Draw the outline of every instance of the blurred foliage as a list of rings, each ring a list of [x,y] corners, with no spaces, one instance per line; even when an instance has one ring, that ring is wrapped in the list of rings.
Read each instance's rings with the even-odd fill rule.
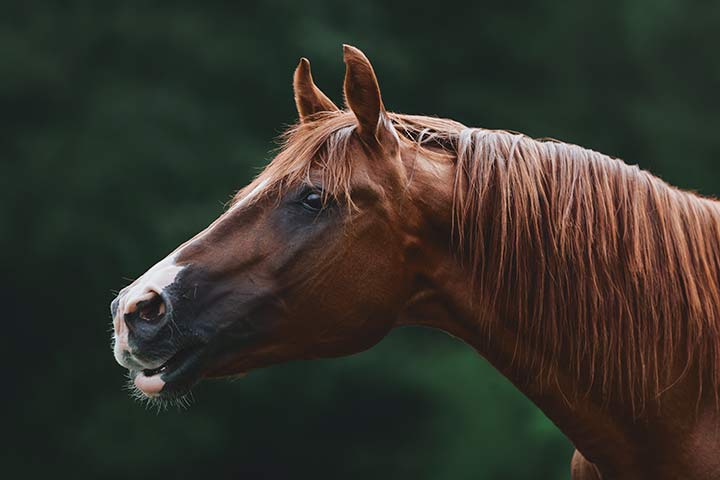
[[[345,359],[288,364],[253,373],[239,382],[215,381],[198,386],[191,409],[157,414],[130,400],[123,391],[123,373],[109,354],[109,303],[117,289],[218,216],[226,200],[271,157],[272,140],[295,116],[290,77],[300,55],[311,58],[317,83],[339,103],[343,71],[340,44],[356,44],[368,54],[378,72],[386,105],[394,111],[448,116],[474,126],[511,129],[570,141],[637,163],[676,184],[709,194],[720,191],[720,93],[720,3],[709,1],[666,0],[413,2],[326,0],[244,2],[14,1],[0,5],[0,260],[5,274],[0,292],[5,330],[2,339],[6,381],[2,400],[9,427],[1,457],[5,478],[45,478],[67,472],[76,478],[173,477],[470,479],[567,478],[572,447],[545,417],[471,349],[437,331],[401,328],[371,351]]]

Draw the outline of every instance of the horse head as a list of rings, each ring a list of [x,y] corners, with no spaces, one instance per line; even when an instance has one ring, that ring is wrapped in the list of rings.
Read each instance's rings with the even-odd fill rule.
[[[202,232],[186,242],[120,292],[111,305],[114,327],[114,356],[129,371],[136,387],[147,396],[173,397],[182,394],[203,377],[236,375],[283,361],[346,355],[374,346],[397,323],[412,294],[418,266],[428,259],[418,248],[418,229],[422,224],[417,204],[410,194],[412,142],[402,141],[384,107],[374,69],[364,54],[354,47],[344,46],[345,73],[344,90],[347,109],[340,109],[315,86],[307,59],[301,59],[294,76],[294,91],[300,122],[286,134],[284,146],[264,171],[237,195],[227,210]],[[426,199],[425,204],[449,209],[451,193]]]

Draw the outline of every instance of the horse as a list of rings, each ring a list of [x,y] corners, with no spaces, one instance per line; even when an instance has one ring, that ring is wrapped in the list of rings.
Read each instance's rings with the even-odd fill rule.
[[[643,170],[597,152],[554,140],[537,140],[508,131],[471,128],[452,120],[387,112],[376,75],[367,57],[355,47],[343,46],[345,108],[339,108],[315,85],[308,60],[302,58],[294,73],[293,86],[299,121],[285,133],[277,155],[215,221],[119,292],[112,305],[114,355],[142,396],[161,401],[180,397],[202,378],[233,376],[290,360],[338,357],[369,349],[396,326],[419,325],[440,329],[471,345],[547,415],[577,447],[570,464],[572,479],[720,479],[720,202],[675,188]]]

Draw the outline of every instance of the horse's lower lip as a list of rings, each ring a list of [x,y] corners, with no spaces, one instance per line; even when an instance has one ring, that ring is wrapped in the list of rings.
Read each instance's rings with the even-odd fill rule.
[[[158,397],[165,386],[165,383],[159,375],[148,376],[143,372],[139,372],[134,377],[133,381],[138,390],[140,390],[146,397]]]
[[[152,369],[146,369],[132,373],[135,386],[148,396],[157,396],[167,393],[169,387],[173,387],[177,384],[182,384],[185,389],[193,381],[187,377],[193,377],[193,366],[198,359],[202,350],[201,345],[196,345],[187,347],[181,349],[159,367]]]

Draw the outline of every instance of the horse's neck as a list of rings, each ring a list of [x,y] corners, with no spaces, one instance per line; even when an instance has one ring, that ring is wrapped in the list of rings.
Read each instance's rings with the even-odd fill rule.
[[[582,387],[575,372],[570,372],[571,358],[563,358],[563,352],[553,352],[557,362],[550,375],[539,367],[543,362],[542,342],[525,339],[505,312],[494,311],[477,298],[472,279],[452,253],[450,242],[452,225],[449,219],[452,211],[452,169],[445,165],[433,165],[421,159],[418,163],[411,191],[417,211],[415,215],[426,219],[411,223],[425,226],[424,230],[412,232],[411,236],[420,237],[422,248],[408,257],[409,268],[414,268],[414,292],[402,313],[399,324],[425,325],[444,330],[471,345],[530,399],[557,425],[588,458],[607,465],[606,470],[633,471],[640,456],[638,438],[643,438],[643,422],[636,423],[631,408],[620,403],[609,406],[600,388],[588,391]]]
[[[606,478],[717,478],[720,468],[716,453],[720,447],[720,415],[713,408],[711,395],[700,404],[696,403],[694,377],[690,375],[663,396],[662,415],[635,419],[631,407],[620,402],[609,405],[600,389],[584,390],[569,369],[570,361],[560,362],[550,379],[539,370],[542,353],[534,350],[531,343],[518,343],[518,333],[499,314],[487,312],[482,305],[474,304],[469,288],[470,280],[452,258],[443,259],[438,250],[421,255],[429,273],[416,275],[415,293],[407,304],[398,323],[404,325],[423,325],[443,330],[469,344],[543,411],[587,458],[601,468]],[[653,476],[654,469],[659,469],[663,475]],[[686,476],[688,471],[697,473]]]
[[[415,293],[405,308],[399,324],[412,325],[423,325],[443,330],[462,340],[474,348],[531,400],[588,456],[612,459],[613,464],[631,464],[633,449],[622,427],[623,418],[615,418],[604,409],[602,403],[578,390],[577,384],[568,372],[558,371],[550,384],[529,366],[540,364],[539,353],[517,346],[517,333],[498,318],[490,318],[481,305],[474,305],[468,287],[471,282],[453,260],[441,261],[441,254],[426,252],[423,258],[426,265],[433,271],[432,275],[418,275]]]

